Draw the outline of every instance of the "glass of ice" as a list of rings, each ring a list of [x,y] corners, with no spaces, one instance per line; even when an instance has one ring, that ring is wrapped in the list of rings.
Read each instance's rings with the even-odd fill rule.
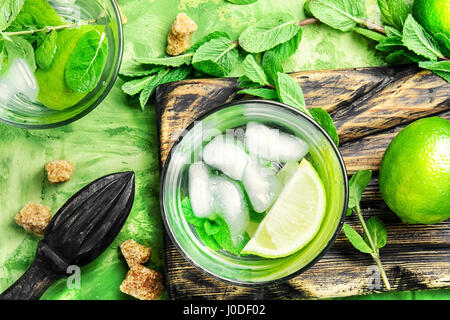
[[[58,127],[79,119],[97,107],[104,99],[112,88],[117,77],[122,59],[123,51],[123,35],[121,17],[115,0],[49,0],[44,3],[50,5],[61,19],[61,26],[73,25],[74,27],[58,29],[58,44],[65,47],[72,46],[69,38],[75,38],[72,34],[61,40],[60,32],[73,31],[82,28],[101,28],[103,48],[107,48],[107,57],[103,62],[103,68],[94,86],[87,91],[80,93],[74,93],[57,85],[52,82],[52,69],[50,68],[46,75],[42,75],[39,67],[34,71],[25,63],[25,59],[16,59],[5,73],[0,75],[0,122],[19,127],[35,129]],[[29,35],[16,35],[25,39]]]
[[[200,270],[218,279],[238,285],[257,285],[282,282],[299,274],[314,264],[333,243],[342,225],[347,208],[348,197],[347,176],[343,160],[337,148],[325,131],[310,117],[295,109],[280,103],[262,100],[246,100],[225,105],[208,112],[192,123],[181,135],[170,152],[163,169],[161,183],[161,206],[164,223],[169,235],[180,253],[192,264]],[[222,216],[227,223],[229,232],[234,244],[244,241],[242,236],[244,227],[246,237],[251,233],[252,217],[248,218],[248,211],[265,210],[270,204],[267,200],[277,193],[277,183],[268,182],[265,190],[249,172],[250,164],[258,161],[244,162],[245,157],[240,150],[234,154],[232,163],[228,164],[222,160],[235,151],[233,145],[227,145],[220,141],[221,137],[228,137],[232,132],[234,145],[249,153],[248,136],[251,126],[265,128],[278,132],[286,138],[275,145],[271,137],[263,137],[268,142],[266,151],[281,150],[283,154],[278,161],[273,161],[263,164],[264,170],[281,171],[291,155],[302,154],[314,168],[323,183],[326,200],[323,218],[313,238],[299,250],[287,256],[276,258],[267,258],[252,254],[243,254],[211,245],[195,224],[196,219],[212,210],[206,196],[210,191],[205,179],[209,175],[214,179],[215,201],[219,201],[227,214]],[[239,218],[239,207],[245,207],[246,218]],[[194,221],[187,216],[192,214],[192,208],[199,217],[194,217]],[[296,145],[297,139],[306,145],[306,151],[301,143]],[[260,133],[252,129],[255,134],[264,136],[264,132]],[[243,201],[251,202],[247,206]],[[198,192],[192,193],[193,187]]]

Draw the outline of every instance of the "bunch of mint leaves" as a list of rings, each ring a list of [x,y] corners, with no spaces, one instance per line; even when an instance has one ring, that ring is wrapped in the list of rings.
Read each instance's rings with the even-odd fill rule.
[[[333,28],[344,32],[355,31],[377,42],[376,49],[386,54],[386,61],[391,64],[412,63],[417,63],[419,67],[430,70],[450,83],[450,62],[448,56],[450,52],[450,39],[443,33],[430,34],[420,23],[415,20],[412,14],[412,0],[378,0],[378,5],[385,25],[381,26],[367,20],[365,16],[366,11],[365,0],[308,0],[305,4],[305,11],[321,22]]]
[[[78,27],[87,24],[91,24],[96,21],[80,21],[76,23],[66,23],[46,0],[2,0],[0,4],[0,75],[6,73],[15,59],[21,58],[25,60],[33,72],[39,68],[43,70],[49,70],[52,66],[57,50],[64,51],[66,47],[58,45],[58,31]],[[101,76],[108,54],[107,42],[104,36],[95,31],[89,31],[79,41],[71,54],[64,71],[67,86],[75,92],[86,93],[95,88]]]
[[[254,24],[246,28],[240,35],[238,39],[232,39],[226,32],[220,31],[212,32],[201,39],[183,54],[176,56],[148,57],[138,57],[134,59],[135,63],[121,69],[120,76],[126,81],[122,87],[123,92],[139,100],[140,106],[144,109],[157,86],[169,82],[195,77],[226,77],[238,64],[242,63],[244,75],[239,80],[241,89],[238,93],[251,95],[265,99],[277,100],[296,108],[314,118],[325,130],[338,146],[339,142],[336,128],[330,115],[322,108],[307,109],[301,87],[297,84],[293,78],[284,72],[282,63],[296,52],[302,38],[301,21],[296,20],[291,14],[279,12],[271,14]]]

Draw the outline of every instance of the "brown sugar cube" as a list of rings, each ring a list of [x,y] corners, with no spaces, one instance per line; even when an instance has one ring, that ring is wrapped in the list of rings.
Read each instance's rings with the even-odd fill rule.
[[[162,274],[156,271],[141,265],[135,265],[130,268],[127,274],[125,279],[120,286],[120,290],[124,293],[134,297],[140,300],[154,300],[158,298],[161,294],[164,286]]]
[[[15,217],[15,222],[22,227],[28,232],[34,233],[38,236],[43,236],[46,228],[50,222],[51,218],[51,212],[49,207],[44,206],[36,204],[29,202]]]
[[[179,13],[171,27],[170,32],[167,39],[167,43],[166,52],[170,55],[175,56],[181,54],[190,48],[190,40],[192,35],[198,28],[197,24],[188,16],[184,13]]]
[[[134,240],[130,239],[120,244],[120,249],[127,262],[128,266],[131,267],[138,264],[144,264],[149,260],[151,252],[151,248],[139,244]]]
[[[48,179],[52,184],[69,181],[76,166],[71,162],[66,160],[55,160],[47,163],[45,166],[47,173]]]

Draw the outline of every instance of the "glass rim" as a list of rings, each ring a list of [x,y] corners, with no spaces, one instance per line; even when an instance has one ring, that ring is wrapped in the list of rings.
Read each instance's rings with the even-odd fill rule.
[[[201,121],[218,111],[238,105],[249,104],[267,104],[287,110],[305,119],[310,123],[325,136],[332,148],[339,162],[344,182],[344,204],[338,225],[331,238],[318,255],[313,258],[310,262],[296,271],[290,274],[280,278],[272,280],[257,282],[248,282],[228,279],[208,271],[190,257],[178,242],[174,235],[167,218],[168,213],[165,208],[163,199],[165,194],[163,189],[166,181],[167,176],[168,166],[177,147],[184,138],[179,138],[175,141],[168,154],[161,170],[160,193],[160,209],[162,213],[162,218],[165,230],[176,249],[189,263],[202,273],[215,279],[231,285],[236,285],[244,287],[259,287],[270,284],[271,285],[281,284],[301,274],[310,268],[328,251],[335,241],[342,228],[348,207],[349,193],[348,178],[345,163],[342,156],[333,140],[323,128],[309,115],[291,106],[276,101],[257,99],[245,99],[226,103],[213,108],[203,113],[192,121],[184,130],[188,132],[192,129],[196,122]]]
[[[60,121],[52,123],[46,124],[32,124],[20,123],[0,118],[0,122],[14,127],[25,129],[47,129],[60,127],[69,124],[78,120],[85,116],[95,109],[106,97],[110,92],[114,86],[119,74],[120,68],[122,63],[124,47],[124,39],[123,26],[119,9],[116,0],[106,0],[111,3],[114,11],[114,15],[118,24],[118,30],[119,40],[117,62],[118,62],[115,67],[111,78],[109,82],[101,94],[89,107],[77,114],[67,119]]]

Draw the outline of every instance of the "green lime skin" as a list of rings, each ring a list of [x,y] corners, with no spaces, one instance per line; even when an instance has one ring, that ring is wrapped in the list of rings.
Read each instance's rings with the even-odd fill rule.
[[[415,0],[413,5],[412,12],[413,16],[427,31],[433,35],[435,35],[438,33],[443,33],[446,37],[450,39],[450,0]]]
[[[404,223],[413,224],[432,224],[441,222],[450,218],[450,121],[439,117],[431,117],[415,121],[402,130],[391,142],[382,160],[379,177],[379,184],[382,196],[389,208],[399,216]]]

